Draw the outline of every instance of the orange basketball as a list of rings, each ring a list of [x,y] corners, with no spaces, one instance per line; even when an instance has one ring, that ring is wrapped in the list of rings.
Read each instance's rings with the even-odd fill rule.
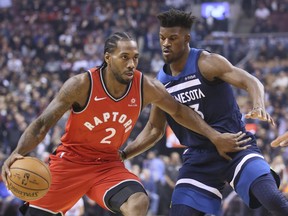
[[[36,200],[41,198],[48,192],[51,182],[51,174],[49,169],[47,165],[43,162],[37,158],[33,157],[29,157],[27,156],[22,159],[16,160],[10,167],[11,177],[7,177],[8,186],[12,193],[21,200],[28,201]]]

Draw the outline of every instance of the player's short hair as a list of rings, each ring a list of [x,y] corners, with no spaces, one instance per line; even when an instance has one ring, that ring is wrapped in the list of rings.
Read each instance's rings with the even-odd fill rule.
[[[190,30],[193,24],[196,19],[196,17],[192,15],[192,12],[187,12],[175,9],[173,9],[173,8],[169,10],[158,14],[157,17],[160,22],[160,26],[163,27],[181,27]]]
[[[117,42],[120,41],[135,41],[135,39],[129,33],[125,32],[117,32],[113,34],[106,39],[104,47],[104,55],[106,52],[111,53],[117,48]]]
[[[117,42],[120,41],[136,41],[133,36],[126,32],[115,32],[115,33],[111,35],[105,40],[104,49],[104,56],[106,52],[110,53],[114,52],[117,48]],[[108,65],[107,64],[104,60],[101,65],[98,67],[103,68],[104,68]]]

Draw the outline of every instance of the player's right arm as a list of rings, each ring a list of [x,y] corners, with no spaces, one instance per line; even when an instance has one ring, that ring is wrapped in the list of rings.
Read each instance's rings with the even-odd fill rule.
[[[149,118],[144,128],[134,141],[128,144],[124,150],[125,154],[125,158],[121,158],[124,159],[128,159],[138,155],[154,146],[163,136],[165,132],[166,124],[166,120],[165,113],[155,105],[152,105]]]
[[[63,115],[67,111],[73,106],[80,106],[84,104],[87,98],[89,86],[86,82],[89,82],[88,73],[84,74],[81,74],[71,78],[65,82],[59,92],[40,116],[33,121],[25,130],[21,136],[15,149],[7,159],[4,163],[2,169],[2,178],[6,184],[6,174],[10,175],[9,168],[14,161],[22,158],[34,149],[44,138],[48,132],[57,122]]]

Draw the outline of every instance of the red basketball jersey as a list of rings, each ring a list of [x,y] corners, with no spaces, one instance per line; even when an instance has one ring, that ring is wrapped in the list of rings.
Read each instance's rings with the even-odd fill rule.
[[[104,82],[102,69],[93,68],[88,71],[91,79],[91,88],[89,98],[86,106],[82,111],[78,112],[72,110],[66,125],[66,130],[61,139],[63,146],[84,158],[88,160],[96,160],[98,159],[111,161],[112,160],[119,160],[118,151],[119,147],[125,143],[131,132],[140,114],[142,107],[142,73],[139,71],[135,71],[133,79],[129,85],[125,94],[120,98],[115,98],[109,94]]]

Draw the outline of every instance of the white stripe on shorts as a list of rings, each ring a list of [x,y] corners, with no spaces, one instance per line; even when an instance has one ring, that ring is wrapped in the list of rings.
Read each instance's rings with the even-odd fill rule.
[[[221,199],[222,199],[222,195],[218,189],[211,187],[200,182],[196,180],[187,178],[182,178],[184,179],[179,179],[176,183],[176,185],[185,183],[186,184],[190,184],[202,189],[203,189],[212,193],[219,197]]]
[[[236,167],[236,169],[235,169],[232,181],[230,183],[231,186],[234,190],[234,182],[236,177],[240,171],[244,163],[248,160],[253,157],[259,157],[264,159],[264,157],[258,154],[254,153],[252,154],[250,154],[246,155]]]

